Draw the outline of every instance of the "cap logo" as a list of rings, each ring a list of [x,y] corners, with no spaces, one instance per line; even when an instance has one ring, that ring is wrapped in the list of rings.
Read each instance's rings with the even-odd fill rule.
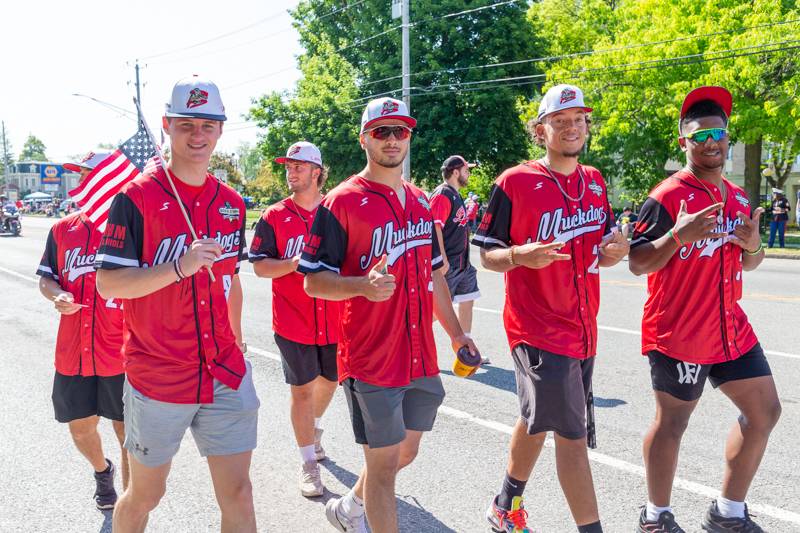
[[[190,91],[188,101],[187,99],[186,107],[190,109],[203,105],[208,103],[208,92],[198,88],[195,88]]]
[[[563,104],[576,99],[577,96],[575,90],[568,88],[566,88],[561,92],[559,104]]]
[[[95,157],[95,156],[94,152],[88,152],[90,153],[86,154],[80,162],[80,163],[84,163],[91,159]]]
[[[297,154],[301,151],[301,146],[297,145],[292,147],[291,147],[287,155],[288,158]]]
[[[383,104],[381,112],[381,116],[383,116],[399,112],[399,104],[394,101],[387,100]]]

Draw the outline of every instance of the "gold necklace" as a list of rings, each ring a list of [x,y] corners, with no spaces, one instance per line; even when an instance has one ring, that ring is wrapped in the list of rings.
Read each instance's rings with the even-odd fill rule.
[[[720,193],[722,197],[722,206],[719,210],[718,215],[717,222],[721,224],[723,223],[723,215],[725,206],[727,199],[727,186],[723,177],[722,184],[722,189]],[[718,203],[716,198],[702,180],[695,175],[690,169],[686,169],[686,172],[696,180],[707,193],[713,203]]]

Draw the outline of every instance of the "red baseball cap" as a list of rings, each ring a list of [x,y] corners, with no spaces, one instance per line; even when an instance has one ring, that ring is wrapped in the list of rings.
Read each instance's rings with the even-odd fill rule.
[[[703,86],[695,89],[688,93],[683,102],[680,112],[680,118],[682,119],[691,106],[700,101],[709,100],[718,104],[729,118],[732,110],[732,95],[728,90],[720,86]]]

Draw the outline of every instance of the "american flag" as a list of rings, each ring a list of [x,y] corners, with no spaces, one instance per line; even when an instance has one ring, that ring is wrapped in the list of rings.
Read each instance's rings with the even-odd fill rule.
[[[107,158],[97,165],[79,186],[69,192],[73,200],[81,207],[83,212],[93,223],[100,232],[104,231],[113,197],[128,183],[144,173],[153,170],[157,167],[156,148],[150,140],[144,125],[140,120],[137,132],[125,142]]]

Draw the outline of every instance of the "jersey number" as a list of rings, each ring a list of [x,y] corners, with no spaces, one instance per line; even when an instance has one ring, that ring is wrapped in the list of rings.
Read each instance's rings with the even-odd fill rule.
[[[228,300],[232,283],[232,276],[230,275],[223,275],[222,279],[225,296],[226,300]]]

